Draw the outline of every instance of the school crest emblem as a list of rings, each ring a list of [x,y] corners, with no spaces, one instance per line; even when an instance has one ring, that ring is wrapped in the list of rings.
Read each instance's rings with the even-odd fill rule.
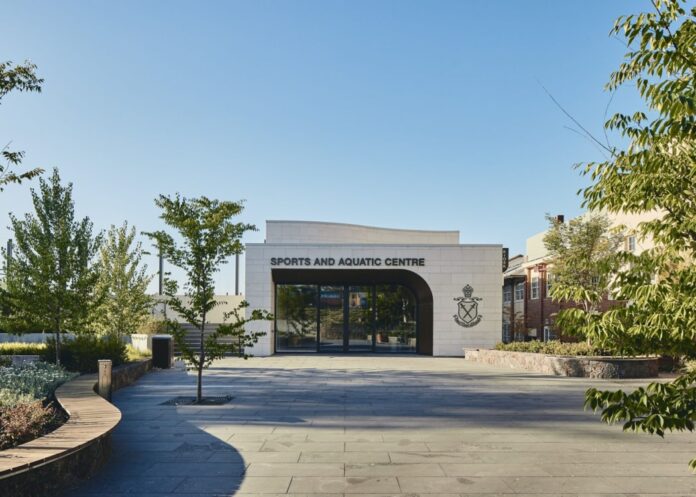
[[[472,327],[479,323],[483,316],[478,311],[478,302],[482,300],[480,297],[473,297],[474,288],[467,284],[462,290],[464,295],[463,297],[459,297],[452,299],[458,302],[458,312],[453,317],[456,323],[463,327]]]

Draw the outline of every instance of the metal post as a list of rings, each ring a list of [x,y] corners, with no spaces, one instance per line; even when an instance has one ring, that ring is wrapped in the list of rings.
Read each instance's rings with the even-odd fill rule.
[[[13,257],[13,241],[12,239],[8,239],[7,243],[6,258],[5,265],[5,269],[6,275],[9,270],[9,268],[11,261]]]
[[[98,390],[98,394],[105,399],[111,401],[112,385],[112,360],[98,360],[99,370]]]
[[[163,271],[164,263],[163,257],[161,251],[159,253],[159,283],[158,294],[161,295],[163,294],[163,283],[164,275]]]
[[[235,254],[235,295],[240,295],[239,288],[239,264],[240,258],[239,254]]]

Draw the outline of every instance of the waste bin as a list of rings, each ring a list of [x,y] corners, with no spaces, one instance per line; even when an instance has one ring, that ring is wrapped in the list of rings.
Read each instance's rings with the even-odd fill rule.
[[[152,366],[156,368],[165,369],[171,368],[173,357],[173,340],[171,335],[154,335],[152,338]]]

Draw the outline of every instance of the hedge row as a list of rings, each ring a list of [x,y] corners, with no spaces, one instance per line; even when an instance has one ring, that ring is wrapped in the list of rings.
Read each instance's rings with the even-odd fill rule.
[[[589,345],[585,342],[566,343],[555,340],[546,342],[535,340],[526,342],[496,343],[495,350],[518,352],[525,352],[546,354],[553,355],[578,356],[607,356],[612,354],[608,351]]]
[[[46,344],[42,343],[17,343],[11,342],[9,343],[0,343],[0,356],[5,355],[42,355],[46,348]]]
[[[81,373],[93,373],[98,371],[98,359],[110,359],[114,367],[127,362],[127,351],[126,346],[118,337],[108,336],[102,337],[94,335],[78,335],[74,339],[61,341],[61,365],[69,371],[73,371]],[[55,363],[55,341],[51,338],[47,340],[45,351],[42,354],[42,361]]]

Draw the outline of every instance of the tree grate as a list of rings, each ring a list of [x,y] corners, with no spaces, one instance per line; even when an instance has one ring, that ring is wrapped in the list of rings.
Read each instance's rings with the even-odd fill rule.
[[[214,406],[227,404],[234,398],[229,395],[224,395],[226,396],[203,397],[200,402],[196,402],[196,397],[192,396],[180,396],[167,400],[159,405],[174,406],[186,406],[190,405],[203,406]]]

